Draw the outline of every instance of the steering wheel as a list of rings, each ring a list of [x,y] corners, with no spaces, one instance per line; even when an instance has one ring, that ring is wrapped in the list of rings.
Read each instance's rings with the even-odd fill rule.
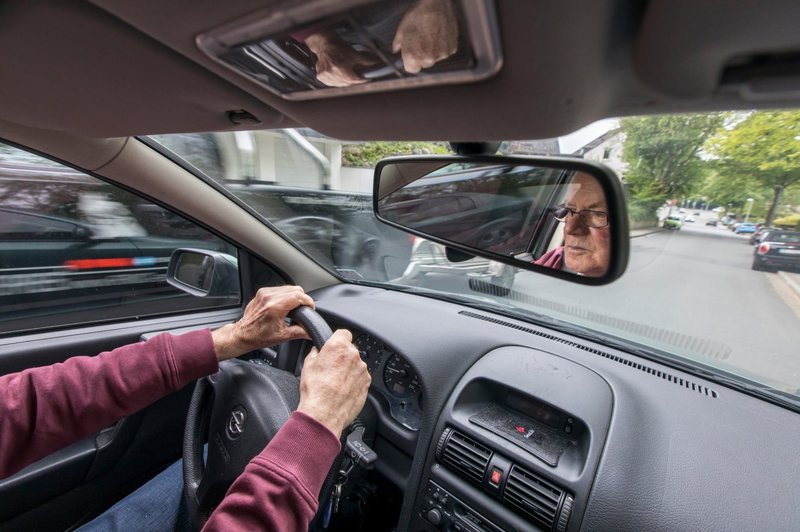
[[[243,360],[233,359],[220,363],[218,373],[198,380],[190,404],[184,433],[183,452],[183,468],[184,492],[192,520],[201,528],[230,486],[253,457],[261,452],[287,420],[300,402],[299,379],[289,372]],[[291,319],[305,328],[316,348],[320,349],[332,334],[331,328],[319,314],[309,307],[299,307],[288,313]],[[208,441],[207,460],[203,459],[206,434]]]

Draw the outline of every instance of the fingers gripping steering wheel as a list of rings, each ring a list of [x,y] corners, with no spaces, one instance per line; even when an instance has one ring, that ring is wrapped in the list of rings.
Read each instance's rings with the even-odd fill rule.
[[[297,407],[299,402],[299,379],[289,372],[243,360],[232,359],[221,363],[218,373],[198,380],[190,404],[184,433],[183,452],[183,468],[184,492],[193,521],[199,526],[203,525],[235,479],[239,476],[252,458],[263,450]],[[309,307],[299,307],[288,314],[291,319],[305,328],[319,351],[332,334],[331,328],[319,314]],[[207,457],[204,461],[204,442],[208,440]]]

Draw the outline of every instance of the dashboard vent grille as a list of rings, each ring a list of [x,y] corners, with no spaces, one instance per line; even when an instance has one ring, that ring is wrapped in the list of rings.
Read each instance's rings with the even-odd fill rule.
[[[533,329],[468,311],[462,311],[458,314],[508,327],[574,347],[603,357],[621,364],[623,364],[667,381],[681,386],[687,389],[712,398],[717,398],[718,394],[715,390],[688,380],[678,377],[667,372],[661,371],[631,360],[596,349],[562,338],[541,332]]]
[[[556,522],[558,511],[564,495],[564,491],[537,475],[518,466],[514,466],[509,475],[504,492],[503,499],[506,504],[517,512],[541,525],[545,530],[551,530]]]
[[[474,440],[452,429],[447,428],[444,432],[440,441],[441,446],[437,453],[438,457],[445,465],[461,474],[476,485],[481,485],[486,468],[492,456],[492,451]]]

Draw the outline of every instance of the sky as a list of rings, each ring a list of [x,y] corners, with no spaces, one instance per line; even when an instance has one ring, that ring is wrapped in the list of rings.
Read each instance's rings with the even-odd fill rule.
[[[567,154],[571,153],[612,129],[618,127],[619,123],[618,119],[613,118],[597,121],[568,135],[559,137],[559,142],[560,152]]]

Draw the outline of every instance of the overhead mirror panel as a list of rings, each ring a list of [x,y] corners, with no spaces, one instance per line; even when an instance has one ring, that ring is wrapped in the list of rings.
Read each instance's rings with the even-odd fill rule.
[[[607,168],[581,160],[564,158],[447,157],[443,158],[423,158],[412,157],[383,160],[376,168],[375,197],[375,213],[381,221],[462,252],[491,259],[523,269],[534,270],[589,284],[602,284],[616,279],[627,265],[628,243],[627,213],[619,179]]]
[[[284,3],[268,11],[199,36],[197,42],[201,50],[220,63],[287,99],[302,100],[372,91],[381,91],[448,83],[460,83],[485,79],[498,71],[501,65],[499,41],[492,2],[488,0],[396,0],[384,2],[312,0],[304,2]]]

